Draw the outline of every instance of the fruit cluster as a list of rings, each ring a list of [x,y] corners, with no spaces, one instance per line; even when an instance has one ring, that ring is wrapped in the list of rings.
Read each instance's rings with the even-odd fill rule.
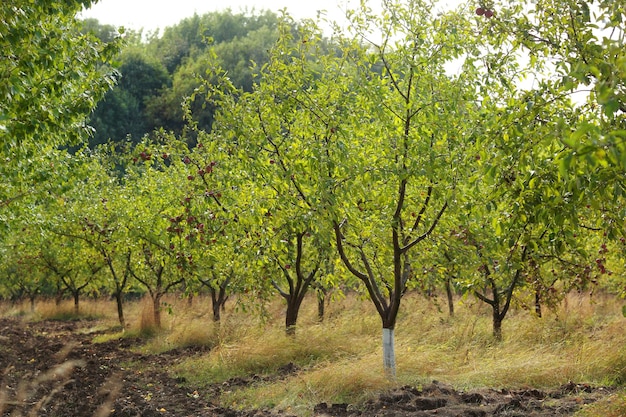
[[[496,13],[492,10],[481,7],[478,7],[475,12],[478,16],[485,16],[486,18],[490,18],[494,16],[495,14]]]

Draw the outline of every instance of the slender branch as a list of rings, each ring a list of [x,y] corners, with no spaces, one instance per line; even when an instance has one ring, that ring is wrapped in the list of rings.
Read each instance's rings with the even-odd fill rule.
[[[342,261],[348,270],[364,283],[379,314],[383,318],[385,310],[381,302],[380,298],[376,295],[377,291],[370,281],[368,275],[358,270],[351,262],[346,254],[343,242],[344,237],[341,231],[341,225],[335,221],[333,221],[333,226],[335,233],[336,243],[339,254]]]
[[[429,185],[427,191],[427,195],[417,216],[412,227],[412,230],[417,230],[429,203],[432,193],[433,189],[432,185]],[[402,244],[407,244],[410,238],[410,235],[405,238],[405,240]]]
[[[404,246],[401,250],[403,253],[407,251],[420,242],[430,235],[434,230],[441,218],[448,206],[448,202],[446,201],[440,210],[437,214],[431,225],[429,229],[410,243]]]
[[[505,304],[500,313],[500,319],[504,318],[509,308],[513,293],[514,289],[516,286],[518,281],[521,276],[521,268],[517,268],[514,278],[506,292],[506,299]],[[528,247],[526,245],[522,253],[522,259],[521,257],[522,262],[526,260],[527,252]]]
[[[489,299],[484,295],[477,290],[474,290],[473,292],[475,296],[481,300],[482,301],[492,306],[494,305],[494,300]]]

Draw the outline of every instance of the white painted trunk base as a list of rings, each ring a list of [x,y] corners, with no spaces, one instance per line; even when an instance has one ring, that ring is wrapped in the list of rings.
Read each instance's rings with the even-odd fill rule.
[[[383,328],[383,363],[385,372],[388,376],[393,378],[396,374],[395,352],[394,337],[394,329]]]

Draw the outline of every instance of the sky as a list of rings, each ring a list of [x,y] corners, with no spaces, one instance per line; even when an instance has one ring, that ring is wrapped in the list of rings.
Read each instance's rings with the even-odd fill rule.
[[[100,0],[81,14],[81,18],[97,18],[101,24],[110,24],[116,26],[123,26],[129,29],[139,30],[143,28],[145,32],[153,31],[157,29],[175,25],[183,19],[196,13],[200,15],[229,8],[235,13],[246,10],[253,11],[269,10],[277,12],[285,7],[295,19],[316,18],[318,10],[325,10],[328,17],[341,21],[347,5],[354,7],[359,3],[353,0],[220,0]]]

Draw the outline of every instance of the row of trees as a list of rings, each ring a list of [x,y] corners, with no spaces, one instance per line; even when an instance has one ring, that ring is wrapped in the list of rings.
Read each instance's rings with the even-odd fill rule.
[[[138,142],[112,143],[70,154],[53,149],[38,158],[36,171],[53,164],[55,173],[41,186],[12,169],[12,186],[28,190],[25,194],[8,187],[3,196],[2,291],[22,295],[70,291],[78,307],[79,295],[88,289],[113,295],[117,301],[120,324],[124,325],[123,294],[138,287],[152,297],[157,325],[163,295],[177,287],[191,294],[203,290],[211,292],[215,319],[229,294],[248,295],[250,300],[263,300],[275,292],[286,299],[285,327],[293,335],[301,303],[309,290],[324,295],[339,288],[355,288],[368,295],[382,321],[385,370],[395,373],[394,333],[403,295],[412,288],[446,288],[451,301],[455,291],[479,298],[492,309],[494,337],[502,338],[502,323],[515,296],[540,314],[542,307],[559,301],[569,290],[588,288],[600,279],[620,292],[624,239],[624,46],[623,7],[607,1],[588,6],[565,0],[539,1],[532,11],[524,3],[484,4],[436,13],[428,1],[383,2],[383,12],[372,12],[366,5],[348,14],[350,25],[324,34],[316,21],[295,22],[286,14],[276,20],[276,37],[264,65],[250,67],[253,84],[248,89],[234,83],[215,49],[206,49],[202,82],[195,86],[182,109],[185,130],[158,130]],[[197,99],[213,109],[212,122],[208,127],[194,105]],[[573,92],[586,91],[585,100],[572,101]],[[28,141],[42,148],[36,135]]]

